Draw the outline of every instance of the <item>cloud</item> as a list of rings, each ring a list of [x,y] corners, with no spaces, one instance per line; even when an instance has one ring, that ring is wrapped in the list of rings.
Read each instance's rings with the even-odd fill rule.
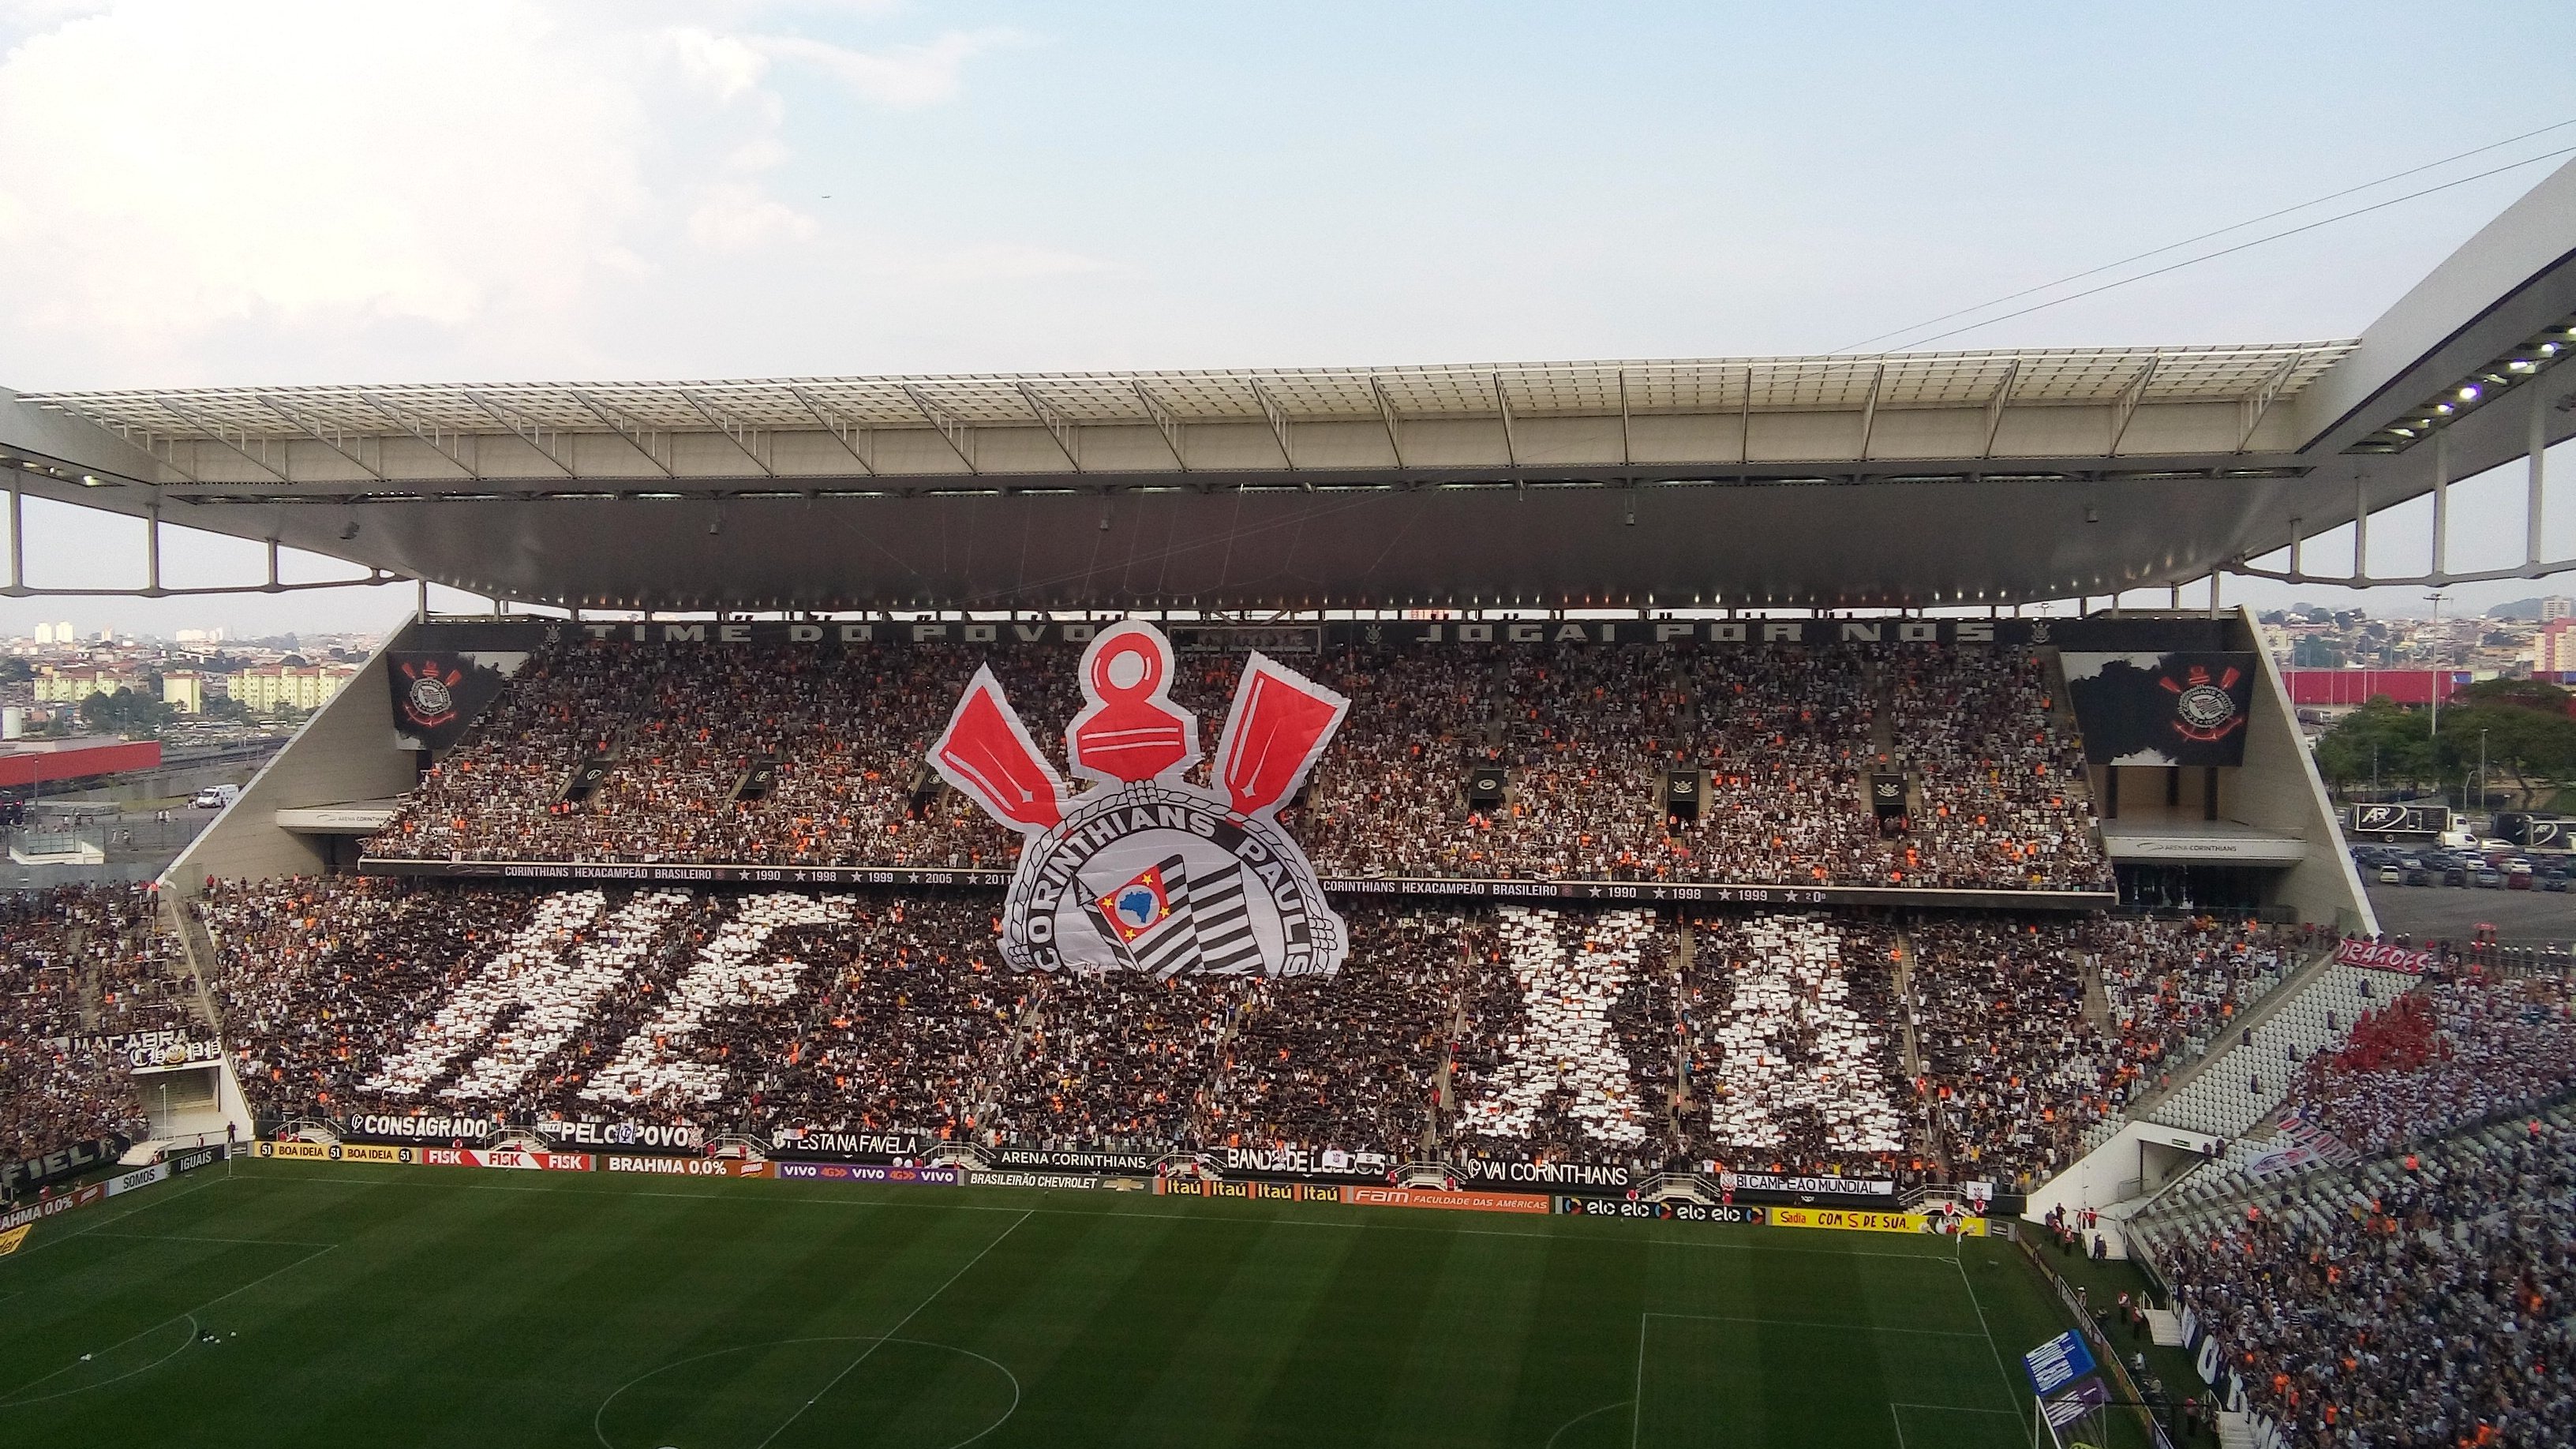
[[[743,253],[780,240],[801,241],[813,237],[819,228],[813,219],[781,203],[763,197],[752,187],[736,184],[712,188],[704,201],[691,212],[686,226],[690,239],[702,248],[723,253]]]
[[[921,108],[957,98],[967,61],[1011,36],[984,30],[867,50],[762,31],[780,12],[730,7],[708,24],[678,24],[652,7],[589,7],[544,0],[447,0],[433,10],[312,0],[100,0],[86,5],[18,1],[0,19],[18,37],[0,61],[0,307],[16,324],[0,341],[0,380],[15,386],[278,378],[328,367],[373,341],[519,375],[606,363],[589,352],[604,299],[701,257],[813,244],[820,225],[761,185],[788,165],[794,133],[777,83],[782,67],[818,73],[881,108]],[[940,246],[941,263],[1029,276],[1066,265],[1030,248]],[[895,226],[847,204],[834,217],[873,237]],[[422,365],[407,357],[369,370],[400,375]]]
[[[882,51],[864,51],[794,36],[761,36],[754,42],[763,53],[809,66],[869,100],[894,108],[916,108],[946,101],[957,95],[963,63],[977,55],[1020,38],[1016,31],[990,28],[945,35],[929,44],[896,46]]]

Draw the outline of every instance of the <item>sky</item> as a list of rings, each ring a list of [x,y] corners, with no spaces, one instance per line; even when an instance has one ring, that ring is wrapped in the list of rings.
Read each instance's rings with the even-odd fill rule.
[[[1719,356],[1833,351],[1936,315],[2576,117],[2562,82],[2576,46],[2576,5],[2504,2],[2440,14],[2393,4],[1890,5],[1031,4],[892,0],[470,0],[352,5],[340,0],[0,0],[0,386],[18,388],[639,378]],[[2203,264],[1930,342],[1938,348],[2298,340],[2352,335],[2563,158],[2535,162]],[[237,634],[382,626],[411,606],[398,588],[228,600],[0,602],[0,634],[54,619],[154,633],[221,625]],[[32,509],[30,555],[115,579],[139,571],[134,524]],[[2158,259],[2178,258],[2576,144],[2572,125]],[[2456,491],[2454,566],[2519,550],[2520,466]],[[246,546],[170,535],[172,581],[256,578],[263,562]],[[2423,556],[2423,524],[2373,523],[2382,568]],[[2540,591],[2510,584],[2457,590],[2453,611]],[[2357,597],[2229,582],[2230,600]],[[2554,557],[2576,555],[2576,490],[2553,522]],[[2419,591],[2378,590],[2365,608],[2425,612]],[[290,577],[334,577],[342,566],[302,559]]]

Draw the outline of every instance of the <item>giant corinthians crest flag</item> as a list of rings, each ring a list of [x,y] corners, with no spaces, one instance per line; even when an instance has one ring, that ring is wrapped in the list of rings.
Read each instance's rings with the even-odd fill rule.
[[[1015,969],[1286,976],[1335,973],[1347,950],[1347,928],[1327,904],[1304,852],[1274,820],[1317,761],[1348,710],[1350,700],[1254,652],[1237,684],[1207,788],[1185,779],[1201,756],[1197,720],[1168,699],[1175,658],[1169,640],[1151,624],[1130,620],[1099,632],[1081,659],[1080,678],[1087,703],[1065,730],[1069,761],[1088,788],[1076,795],[1037,748],[988,667],[979,670],[930,755],[937,773],[1025,839],[1004,911],[1002,956]]]

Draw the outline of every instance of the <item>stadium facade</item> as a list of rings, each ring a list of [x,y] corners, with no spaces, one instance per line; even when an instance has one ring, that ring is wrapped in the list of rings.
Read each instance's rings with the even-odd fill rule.
[[[14,395],[0,409],[13,512],[28,495],[150,520],[152,594],[163,522],[329,555],[370,572],[491,596],[491,617],[419,616],[398,632],[171,870],[172,887],[328,872],[626,887],[716,885],[999,896],[1008,858],[913,862],[685,848],[620,856],[386,848],[504,682],[469,702],[464,674],[631,646],[666,671],[793,672],[817,656],[863,654],[882,672],[928,665],[950,697],[980,659],[1067,673],[1103,625],[1141,615],[1230,671],[1251,651],[1285,660],[1471,658],[1495,678],[1615,653],[1611,678],[1656,683],[1744,655],[1822,661],[1882,696],[1922,657],[2025,660],[2085,764],[2059,791],[2090,813],[2108,879],[2043,882],[2039,870],[1925,885],[1918,871],[1734,878],[1724,867],[1344,868],[1317,854],[1328,894],[1591,907],[2045,913],[2206,904],[2353,935],[2377,930],[2279,677],[2216,580],[2288,547],[2287,578],[2329,581],[2301,541],[2432,494],[2436,553],[2417,577],[2445,582],[2449,482],[2528,456],[2533,544],[2517,573],[2541,575],[2542,449],[2576,431],[2565,355],[2576,348],[2576,168],[2552,175],[2354,339],[2251,345],[1550,364],[599,384],[337,385]],[[2194,1105],[2188,1078],[2168,1084],[2176,1110],[2128,1116],[2028,1197],[2029,1209],[2116,1201],[2244,1131],[2245,1102]],[[598,699],[602,736],[542,761],[575,805],[581,770],[618,768],[614,699]],[[1723,759],[1617,783],[1640,799],[1716,800]],[[2168,608],[2040,619],[2025,604],[2163,588]],[[1891,818],[1934,809],[1937,781],[1890,766]],[[244,1113],[229,1055],[204,1071],[210,1111]],[[754,799],[778,756],[745,755],[727,801]],[[1486,809],[1510,810],[1524,785],[1504,772]],[[8,593],[31,588],[14,527]],[[427,697],[412,691],[421,668],[456,671]]]

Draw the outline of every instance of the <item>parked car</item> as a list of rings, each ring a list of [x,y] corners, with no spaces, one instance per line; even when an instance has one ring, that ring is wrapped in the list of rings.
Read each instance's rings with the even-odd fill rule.
[[[2393,864],[2381,866],[2376,873],[2376,881],[2381,884],[2390,885],[2402,884],[2403,874],[2399,868]]]
[[[192,808],[211,809],[221,809],[232,803],[241,793],[241,787],[233,784],[222,784],[198,791],[191,800]]]
[[[2478,870],[2472,878],[2476,887],[2482,889],[2499,889],[2503,887],[2505,877],[2501,872],[2491,868]]]
[[[2508,872],[2505,877],[2506,888],[2513,890],[2530,890],[2535,888],[2536,878],[2534,873],[2527,871]]]
[[[2539,873],[2539,889],[2552,892],[2565,892],[2569,890],[2569,876],[2565,871],[2552,868]]]
[[[2441,882],[2444,886],[2455,887],[2466,887],[2469,883],[2469,873],[2465,867],[2454,864],[2444,870],[2441,877]]]
[[[2434,884],[2436,879],[2432,872],[2418,865],[2407,868],[2402,874],[2402,884],[2412,887],[2420,887]]]

